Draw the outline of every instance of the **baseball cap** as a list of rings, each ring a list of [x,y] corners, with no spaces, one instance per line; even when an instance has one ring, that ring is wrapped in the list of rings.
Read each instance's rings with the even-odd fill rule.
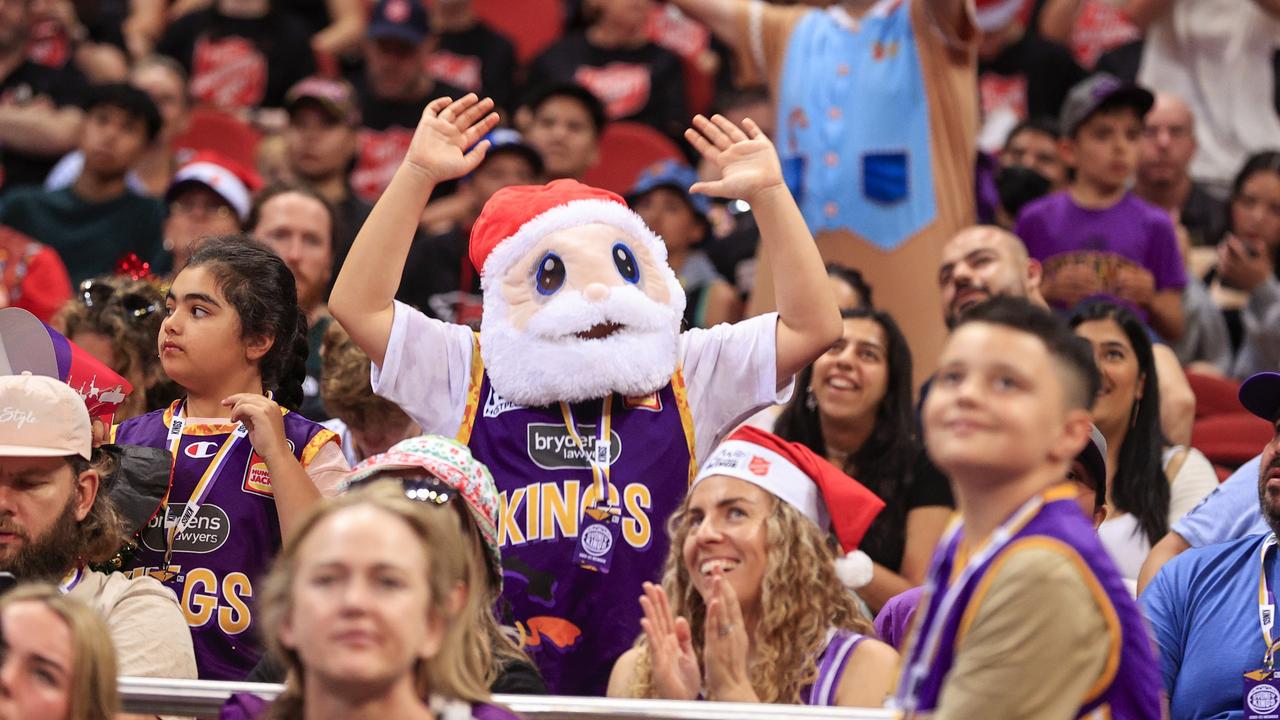
[[[710,200],[705,195],[689,193],[689,188],[698,181],[697,173],[692,167],[676,160],[668,159],[654,164],[645,169],[627,194],[627,201],[630,206],[641,196],[659,188],[668,188],[677,191],[703,220],[710,210]]]
[[[353,87],[344,80],[328,78],[320,76],[311,76],[300,81],[291,87],[285,97],[285,108],[291,115],[302,103],[310,101],[319,106],[335,120],[353,127],[358,126],[361,121],[360,112]]]
[[[1105,483],[1107,474],[1106,461],[1108,449],[1106,440],[1096,425],[1091,425],[1090,438],[1076,458],[1082,465],[1092,481],[1095,487]]]
[[[367,37],[374,39],[395,39],[416,45],[425,41],[429,34],[429,23],[426,10],[421,0],[380,0],[375,6],[367,30]]]
[[[383,473],[410,470],[424,471],[443,486],[461,497],[485,547],[491,577],[497,590],[501,590],[503,573],[500,548],[497,536],[498,508],[498,496],[494,479],[486,466],[474,458],[467,447],[452,439],[433,435],[425,435],[404,440],[394,445],[384,453],[370,457],[355,467],[346,477],[339,488],[344,492],[356,485]],[[432,493],[434,499],[439,499],[439,494]],[[428,499],[414,495],[415,499]]]
[[[1260,372],[1249,377],[1242,383],[1238,395],[1241,404],[1251,413],[1269,422],[1275,422],[1280,414],[1280,373],[1274,372]]]
[[[541,156],[532,146],[527,143],[518,131],[507,128],[495,128],[483,138],[491,143],[482,164],[498,153],[512,153],[523,157],[532,167],[535,175],[542,175],[544,166]]]
[[[85,404],[77,392],[58,379],[26,373],[0,377],[0,457],[59,457],[76,455],[88,460],[92,450],[92,426]]]
[[[178,169],[165,194],[166,203],[172,202],[184,186],[194,183],[205,186],[226,202],[235,211],[241,223],[247,219],[251,205],[251,193],[262,184],[255,171],[248,169],[218,153],[210,151],[201,151],[192,157],[188,162]]]
[[[1095,113],[1104,107],[1132,107],[1141,116],[1145,116],[1154,104],[1154,97],[1151,92],[1135,84],[1127,83],[1108,73],[1096,73],[1072,87],[1063,104],[1060,116],[1060,130],[1064,136],[1071,136],[1079,126]]]

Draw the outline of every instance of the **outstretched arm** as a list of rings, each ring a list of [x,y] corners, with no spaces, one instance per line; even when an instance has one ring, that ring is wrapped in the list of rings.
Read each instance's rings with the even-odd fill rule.
[[[482,161],[488,146],[488,141],[477,143],[499,121],[491,100],[470,94],[455,102],[446,97],[433,100],[424,111],[405,158],[359,232],[336,280],[329,304],[329,310],[376,365],[382,366],[390,336],[394,314],[393,300],[423,208],[437,184],[467,174]]]
[[[729,45],[736,45],[740,40],[737,30],[737,17],[749,0],[671,0],[677,7],[692,18],[705,25],[719,39]]]
[[[722,116],[716,115],[710,120],[700,115],[693,119],[694,128],[686,131],[686,138],[705,157],[720,169],[722,180],[694,183],[690,191],[748,201],[759,227],[761,240],[774,264],[772,274],[779,318],[776,345],[778,383],[782,385],[840,338],[842,327],[840,314],[826,276],[825,267],[799,208],[783,181],[775,147],[751,119],[744,120],[745,132]]]

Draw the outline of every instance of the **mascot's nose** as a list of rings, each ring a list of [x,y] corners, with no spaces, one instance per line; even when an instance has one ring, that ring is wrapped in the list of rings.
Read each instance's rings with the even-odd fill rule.
[[[585,286],[582,292],[585,299],[592,302],[600,302],[606,299],[609,294],[609,287],[602,283],[594,282]]]

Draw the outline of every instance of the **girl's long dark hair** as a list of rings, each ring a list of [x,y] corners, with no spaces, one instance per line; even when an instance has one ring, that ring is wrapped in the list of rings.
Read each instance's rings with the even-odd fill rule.
[[[1128,309],[1111,302],[1094,302],[1079,308],[1069,321],[1073,329],[1088,321],[1107,320],[1115,322],[1125,334],[1133,348],[1142,376],[1142,397],[1138,400],[1130,418],[1131,425],[1121,446],[1110,490],[1113,505],[1119,510],[1133,515],[1153,546],[1169,531],[1170,486],[1163,469],[1163,449],[1166,444],[1160,425],[1158,384],[1151,342],[1146,326]]]
[[[215,279],[221,291],[238,313],[242,337],[267,336],[275,341],[259,362],[264,389],[273,390],[275,402],[290,410],[299,410],[303,397],[302,384],[306,375],[306,361],[309,353],[307,319],[298,306],[294,276],[283,260],[267,247],[245,235],[234,235],[208,239],[202,243],[186,267],[206,266]]]
[[[885,396],[877,410],[874,429],[862,446],[850,455],[843,470],[877,494],[886,504],[886,514],[896,509],[904,517],[892,518],[895,528],[899,522],[905,523],[905,504],[892,502],[911,472],[918,450],[912,400],[912,362],[908,343],[891,315],[884,311],[864,307],[843,310],[840,315],[845,319],[867,318],[875,321],[884,331],[887,343],[888,382]],[[795,394],[775,422],[774,430],[780,437],[803,444],[822,457],[827,456],[818,407],[809,408],[808,391],[813,373],[812,363],[797,375]],[[878,558],[880,538],[872,533],[863,541],[862,549]]]

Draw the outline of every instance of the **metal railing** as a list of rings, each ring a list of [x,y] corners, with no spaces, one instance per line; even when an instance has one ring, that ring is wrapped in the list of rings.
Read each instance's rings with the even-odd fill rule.
[[[532,720],[604,720],[608,718],[629,718],[657,720],[888,720],[897,716],[891,710],[853,709],[779,705],[651,700],[634,700],[557,696],[498,695],[493,699]],[[231,694],[249,692],[271,700],[282,690],[282,685],[249,683],[122,677],[118,684],[126,713],[216,717],[221,706]]]

